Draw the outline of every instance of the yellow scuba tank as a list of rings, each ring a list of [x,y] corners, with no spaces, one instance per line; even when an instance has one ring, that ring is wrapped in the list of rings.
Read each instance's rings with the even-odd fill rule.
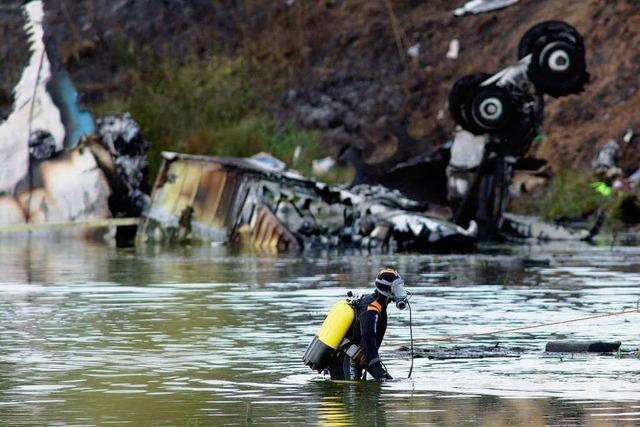
[[[319,330],[308,347],[303,358],[304,363],[320,373],[327,367],[332,356],[338,348],[352,324],[355,318],[355,311],[351,304],[344,299],[335,304],[328,314]]]

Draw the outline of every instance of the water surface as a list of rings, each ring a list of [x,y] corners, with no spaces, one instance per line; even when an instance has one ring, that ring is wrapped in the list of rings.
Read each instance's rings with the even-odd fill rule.
[[[383,255],[328,252],[291,256],[232,254],[224,248],[205,247],[126,250],[72,240],[0,243],[0,425],[350,425],[640,425],[640,359],[577,355],[572,358],[544,355],[544,343],[553,338],[620,340],[628,352],[639,347],[640,313],[493,336],[483,336],[449,344],[429,342],[433,338],[563,320],[635,307],[640,295],[640,248],[571,244],[539,246],[486,246],[474,255]],[[499,345],[521,347],[525,352],[518,358],[451,360],[416,359],[412,379],[406,379],[410,364],[407,353],[398,350],[409,339],[408,312],[390,308],[389,328],[381,354],[395,380],[387,383],[333,383],[302,365],[301,355],[330,307],[350,289],[365,292],[377,270],[382,266],[395,265],[404,275],[413,294],[413,333],[420,347]]]

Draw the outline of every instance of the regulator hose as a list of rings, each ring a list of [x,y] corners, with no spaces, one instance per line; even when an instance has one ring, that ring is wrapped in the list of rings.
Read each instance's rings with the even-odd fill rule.
[[[412,323],[412,316],[411,305],[408,301],[407,303],[409,310],[409,316],[410,338],[410,344],[411,362],[410,370],[407,378],[411,378],[412,373],[414,364],[414,351],[413,344]]]

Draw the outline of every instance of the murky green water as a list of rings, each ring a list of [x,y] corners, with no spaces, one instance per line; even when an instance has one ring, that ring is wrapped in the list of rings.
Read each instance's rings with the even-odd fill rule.
[[[0,425],[258,425],[640,425],[640,359],[596,356],[567,358],[543,356],[544,343],[552,337],[622,340],[624,349],[636,349],[640,344],[640,313],[455,343],[475,346],[499,342],[503,345],[524,347],[526,351],[520,359],[416,360],[412,379],[405,379],[411,362],[397,347],[408,340],[408,313],[391,309],[389,327],[382,354],[395,381],[384,383],[331,383],[301,364],[302,354],[328,309],[351,288],[364,290],[379,267],[391,263],[403,272],[412,291],[414,335],[420,340],[560,320],[634,307],[640,296],[640,247],[619,247],[615,249],[580,244],[542,247],[486,248],[476,255],[383,255],[323,253],[293,257],[232,255],[223,248],[200,247],[172,250],[121,250],[74,241],[21,243],[3,241],[0,245]],[[435,346],[421,341],[420,347]]]

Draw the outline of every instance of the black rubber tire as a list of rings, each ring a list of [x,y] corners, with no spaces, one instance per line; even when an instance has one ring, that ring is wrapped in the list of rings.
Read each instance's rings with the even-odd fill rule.
[[[565,22],[552,20],[550,21],[546,21],[535,25],[526,32],[521,39],[518,46],[518,59],[521,59],[533,52],[537,43],[544,37],[559,35],[564,35],[567,39],[567,40],[572,42],[584,53],[584,42],[582,37],[578,31],[573,27]]]
[[[472,125],[480,129],[485,133],[500,133],[511,125],[517,113],[517,108],[513,99],[507,90],[500,87],[492,86],[479,88],[473,95],[470,108],[471,114],[469,118],[472,123]]]
[[[564,34],[557,34],[550,36],[546,36],[540,39],[534,48],[528,70],[528,78],[534,85],[539,93],[545,93],[555,97],[559,97],[582,92],[589,79],[589,75],[586,70],[585,52]]]
[[[473,96],[482,82],[488,79],[492,75],[485,73],[475,73],[463,77],[457,80],[450,91],[449,96],[449,107],[450,113],[455,122],[464,129],[476,135],[481,135],[485,133],[483,129],[473,124],[470,117],[471,111],[471,104]]]

